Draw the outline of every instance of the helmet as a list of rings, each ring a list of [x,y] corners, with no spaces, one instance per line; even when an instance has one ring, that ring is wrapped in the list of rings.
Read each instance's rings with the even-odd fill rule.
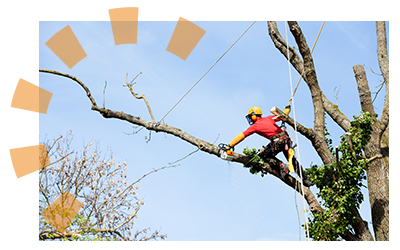
[[[257,118],[262,116],[262,112],[260,108],[256,107],[252,107],[249,111],[247,115],[246,114],[246,118],[250,125],[253,125],[254,123],[257,119]]]

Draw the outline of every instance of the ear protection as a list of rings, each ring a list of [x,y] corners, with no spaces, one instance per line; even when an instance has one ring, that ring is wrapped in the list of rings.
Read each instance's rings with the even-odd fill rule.
[[[258,117],[261,117],[261,115],[256,115],[253,111],[253,113],[246,115],[245,117],[250,125],[252,125],[257,121]]]

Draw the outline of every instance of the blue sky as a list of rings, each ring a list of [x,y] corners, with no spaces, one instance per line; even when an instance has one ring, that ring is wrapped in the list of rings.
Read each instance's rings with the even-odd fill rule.
[[[102,106],[104,81],[108,81],[105,102],[107,108],[122,111],[150,120],[144,101],[134,99],[124,86],[126,73],[132,78],[142,71],[133,90],[140,94],[145,94],[151,106],[156,120],[160,119],[252,22],[194,22],[207,32],[185,62],[165,49],[176,24],[172,21],[156,22],[139,22],[138,44],[114,46],[110,22],[39,22],[39,67],[56,70],[76,76],[90,88],[98,104]],[[179,166],[161,171],[146,178],[140,184],[139,194],[146,201],[135,224],[138,229],[150,227],[168,235],[168,240],[233,241],[281,240],[290,241],[299,239],[299,229],[293,190],[272,176],[261,177],[252,175],[239,164],[227,162],[203,152],[199,152],[180,162]],[[259,106],[267,116],[272,105],[284,108],[290,97],[290,86],[287,62],[270,41],[265,21],[258,21],[248,32],[173,111],[164,121],[169,125],[177,127],[201,139],[211,142],[215,141],[228,143],[239,133],[244,131],[248,125],[244,117],[251,106]],[[165,166],[197,149],[170,135],[152,133],[150,143],[144,141],[149,132],[143,130],[135,135],[125,135],[134,131],[131,124],[116,120],[105,119],[96,112],[90,111],[90,103],[82,89],[71,80],[47,74],[39,74],[40,87],[54,93],[47,114],[40,114],[40,138],[53,138],[72,129],[74,136],[74,148],[78,149],[92,140],[99,141],[102,150],[111,149],[115,154],[116,161],[127,161],[129,180],[133,181],[155,168]],[[349,118],[359,114],[360,106],[352,68],[356,64],[364,64],[377,72],[375,22],[327,22],[313,54],[319,82],[326,95],[332,102],[336,102],[333,93],[335,87],[340,85],[339,107]],[[44,44],[47,40],[66,25],[70,26],[88,55],[71,70]],[[294,107],[298,121],[308,127],[313,127],[313,110],[307,86],[302,82],[295,97]],[[300,158],[304,167],[321,162],[308,141],[299,135]],[[311,48],[322,22],[300,22]],[[241,152],[245,146],[258,148],[268,142],[264,139],[255,135],[236,146],[236,152]],[[342,132],[328,120],[329,129],[336,146]],[[379,77],[367,71],[372,91],[379,85]],[[377,110],[381,110],[383,94],[375,102]],[[297,83],[299,75],[292,70],[293,86]],[[279,22],[281,33],[285,37],[284,22]],[[363,209],[365,219],[369,221],[368,209]],[[290,37],[290,46],[295,45]]]

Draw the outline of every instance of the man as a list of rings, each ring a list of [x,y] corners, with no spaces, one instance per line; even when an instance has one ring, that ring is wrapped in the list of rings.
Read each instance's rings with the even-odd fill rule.
[[[246,116],[247,121],[249,122],[250,126],[247,130],[235,137],[229,145],[228,148],[232,148],[242,141],[248,136],[255,133],[272,141],[265,147],[264,146],[259,156],[266,161],[272,166],[280,169],[281,176],[283,180],[288,173],[288,165],[279,160],[275,156],[281,151],[289,161],[289,151],[292,147],[292,142],[287,133],[280,128],[275,122],[281,120],[273,115],[262,117],[262,112],[260,108],[256,107],[252,107]],[[296,171],[299,175],[299,168],[301,171],[301,175],[303,179],[303,184],[308,187],[312,185],[301,166],[293,156],[292,162]],[[288,115],[290,111],[290,106],[287,106],[283,112]]]

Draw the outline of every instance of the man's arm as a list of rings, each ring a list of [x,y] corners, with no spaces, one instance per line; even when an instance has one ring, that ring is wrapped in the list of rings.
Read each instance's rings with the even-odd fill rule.
[[[289,105],[287,106],[286,106],[284,111],[282,112],[285,113],[287,116],[289,114],[291,110],[291,106]],[[275,116],[273,119],[277,122],[277,121],[281,121],[280,117],[279,116]]]
[[[245,137],[244,133],[241,133],[235,137],[232,141],[230,144],[229,142],[229,146],[232,148],[239,143],[245,139]]]

